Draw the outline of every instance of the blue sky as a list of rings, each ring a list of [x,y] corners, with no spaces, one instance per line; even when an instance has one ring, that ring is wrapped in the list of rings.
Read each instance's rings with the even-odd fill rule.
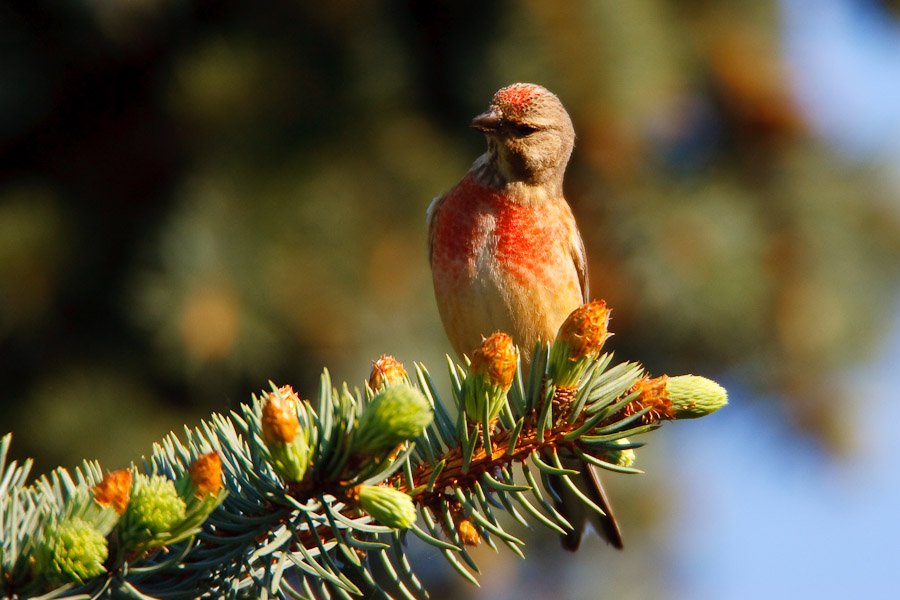
[[[886,157],[900,168],[900,25],[879,3],[872,0],[780,0],[782,33],[781,48],[788,67],[794,95],[805,115],[822,136],[845,154],[863,158]]]
[[[844,377],[847,387],[858,392],[853,410],[846,411],[858,443],[856,449],[845,457],[828,457],[813,439],[805,439],[788,426],[774,404],[749,403],[742,392],[732,386],[730,407],[694,427],[671,428],[672,461],[679,466],[681,519],[673,519],[670,539],[678,541],[670,576],[674,598],[703,599],[889,597],[896,588],[896,570],[900,556],[900,477],[900,441],[896,429],[896,374],[900,372],[900,327],[895,326],[888,346],[877,361]]]

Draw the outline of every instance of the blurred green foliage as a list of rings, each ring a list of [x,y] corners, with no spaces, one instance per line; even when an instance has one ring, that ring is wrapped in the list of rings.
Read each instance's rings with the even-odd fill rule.
[[[590,254],[591,294],[613,307],[612,344],[622,358],[640,359],[654,372],[723,373],[785,403],[795,421],[839,449],[844,442],[837,405],[851,401],[833,392],[832,372],[872,351],[895,303],[900,233],[896,189],[887,188],[874,166],[843,163],[812,134],[790,96],[777,45],[777,26],[771,2],[674,0],[542,2],[424,0],[242,3],[231,0],[139,0],[78,3],[49,0],[0,5],[0,37],[7,40],[0,67],[0,431],[15,431],[14,453],[38,457],[38,471],[99,457],[109,469],[124,466],[170,429],[236,405],[271,380],[309,394],[323,365],[339,380],[361,385],[372,359],[385,352],[440,368],[447,345],[434,304],[425,252],[424,212],[431,198],[454,184],[483,149],[483,140],[466,126],[499,87],[517,81],[539,82],[557,93],[570,111],[579,137],[565,187]]]

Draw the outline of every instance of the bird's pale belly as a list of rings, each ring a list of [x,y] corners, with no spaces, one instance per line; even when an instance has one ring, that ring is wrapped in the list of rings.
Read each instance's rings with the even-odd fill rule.
[[[541,248],[540,252],[551,254],[538,261],[531,261],[532,256],[522,256],[513,252],[498,252],[493,238],[466,256],[451,257],[433,265],[436,297],[441,316],[457,355],[471,354],[485,336],[499,330],[511,335],[527,361],[536,342],[553,340],[559,327],[571,311],[581,304],[581,291],[577,270],[571,258],[559,244]]]

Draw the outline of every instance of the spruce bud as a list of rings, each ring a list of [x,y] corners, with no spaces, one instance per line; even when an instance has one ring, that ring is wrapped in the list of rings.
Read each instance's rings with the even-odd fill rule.
[[[351,454],[361,455],[393,450],[399,445],[418,436],[432,421],[433,415],[430,405],[422,393],[405,384],[399,383],[385,388],[371,399],[359,419],[351,444]]]
[[[608,326],[610,310],[606,308],[605,302],[601,300],[585,304],[574,310],[567,318],[561,326],[551,350],[548,367],[550,377],[555,385],[560,388],[571,388],[576,386],[584,374],[587,368],[599,355],[604,342],[609,337]]]
[[[388,355],[382,355],[379,359],[373,361],[373,365],[368,382],[369,387],[373,392],[377,392],[389,386],[400,383],[404,383],[408,381],[408,375],[402,364],[392,356]]]
[[[300,400],[290,386],[285,386],[276,391],[265,394],[261,420],[262,436],[271,457],[271,462],[276,473],[287,481],[294,482],[302,481],[309,464],[309,451],[307,430],[298,422],[296,407]]]
[[[410,496],[403,492],[394,488],[381,486],[362,485],[357,488],[359,506],[379,523],[386,526],[397,529],[407,529],[416,521],[417,515],[415,507]]]
[[[172,480],[156,475],[150,476],[138,474],[135,481],[131,499],[120,522],[121,539],[124,546],[135,551],[162,545],[166,542],[167,534],[179,528],[185,519],[186,509],[185,501],[177,493],[175,484]]]
[[[47,527],[44,531],[42,539],[34,553],[34,568],[36,573],[52,585],[60,585],[71,582],[79,583],[105,572],[104,563],[109,555],[106,537],[93,525],[84,519],[73,517]]]
[[[501,332],[497,332],[483,340],[482,344],[474,351],[469,369],[470,373],[464,382],[463,393],[465,412],[471,421],[481,422],[487,409],[488,424],[496,418],[503,406],[503,402],[515,376],[518,359],[518,351],[509,335]]]

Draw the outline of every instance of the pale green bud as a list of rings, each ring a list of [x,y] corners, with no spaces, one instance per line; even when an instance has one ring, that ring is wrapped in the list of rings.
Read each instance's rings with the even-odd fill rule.
[[[374,396],[363,412],[356,427],[351,445],[351,453],[359,455],[392,450],[402,443],[417,437],[432,422],[433,414],[427,399],[418,391],[403,383],[398,383],[387,387]]]
[[[622,467],[630,467],[634,464],[635,458],[635,453],[633,448],[622,448],[618,449],[606,450],[604,460],[609,463]],[[625,438],[621,438],[616,443],[619,445],[628,445],[629,441]]]
[[[417,515],[416,510],[411,498],[408,494],[394,488],[379,486],[361,485],[358,489],[358,499],[360,507],[380,524],[397,529],[406,529],[416,522]]]
[[[155,546],[154,541],[178,528],[185,519],[186,509],[185,501],[179,496],[174,482],[164,477],[138,474],[132,496],[120,523],[122,543],[132,549]]]
[[[714,381],[703,377],[691,375],[668,377],[666,384],[665,394],[671,403],[674,419],[682,419],[703,417],[716,411],[727,404],[727,390]]]
[[[43,538],[34,555],[36,573],[51,584],[58,585],[69,582],[81,582],[105,572],[104,563],[108,555],[107,539],[91,523],[74,516],[44,530]]]

